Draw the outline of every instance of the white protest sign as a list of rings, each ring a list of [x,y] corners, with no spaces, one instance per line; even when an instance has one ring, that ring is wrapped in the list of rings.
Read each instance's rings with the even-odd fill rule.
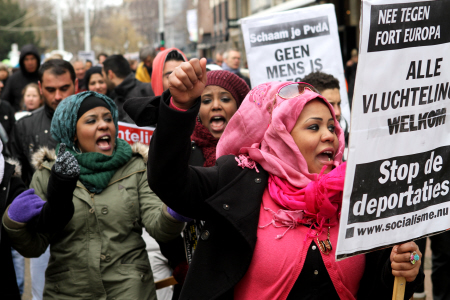
[[[262,83],[274,81],[299,81],[311,72],[319,71],[330,74],[337,78],[340,83],[341,109],[343,117],[350,122],[350,111],[340,48],[337,24],[334,4],[324,4],[310,7],[292,10],[259,17],[250,17],[242,19],[241,23],[252,87]]]
[[[93,64],[95,61],[95,55],[94,51],[78,51],[78,57],[84,59],[86,61],[88,60],[92,62]]]
[[[449,208],[450,204],[450,124],[446,117],[450,107],[450,24],[448,20],[450,0],[433,1],[389,0],[365,0],[362,4],[360,51],[353,103],[349,154],[340,223],[340,228],[336,256],[342,258],[414,239],[450,228]]]
[[[137,126],[137,125],[118,121],[119,129],[118,137],[126,141],[131,145],[137,142],[147,145],[151,144],[150,143],[151,137],[156,127],[141,127]]]

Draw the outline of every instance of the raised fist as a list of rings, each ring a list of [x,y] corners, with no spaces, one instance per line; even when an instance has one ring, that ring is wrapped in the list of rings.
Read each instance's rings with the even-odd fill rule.
[[[77,160],[76,159],[70,152],[66,151],[66,144],[62,143],[60,145],[59,151],[57,155],[55,166],[55,169],[56,173],[72,177],[78,177],[80,174],[80,168]]]

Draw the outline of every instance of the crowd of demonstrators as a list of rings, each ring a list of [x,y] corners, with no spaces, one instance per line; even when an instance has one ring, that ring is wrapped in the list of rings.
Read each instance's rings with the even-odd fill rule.
[[[106,82],[102,72],[102,67],[96,66],[87,70],[84,79],[88,91],[92,91],[105,95],[107,95],[108,91],[107,83]]]
[[[154,95],[151,84],[149,83],[144,83],[136,79],[127,60],[121,55],[110,55],[103,63],[103,76],[107,84],[110,91],[110,95],[114,100],[118,108],[119,114],[119,121],[130,123],[134,123],[133,121],[126,113],[123,109],[123,105],[126,99],[137,97],[146,97]]]
[[[38,71],[40,64],[40,57],[39,53],[37,49],[34,45],[26,45],[21,48],[19,64],[21,69],[10,76],[4,89],[2,92],[1,98],[7,100],[16,111],[20,111],[21,109],[20,105],[22,98],[22,93],[23,89],[27,84],[32,83],[38,83],[39,78]]]
[[[137,79],[142,82],[148,83],[152,82],[151,81],[153,66],[153,59],[154,61],[156,55],[155,50],[151,47],[145,47],[140,50],[139,56],[140,62],[135,70],[135,74],[136,78]]]
[[[249,78],[241,74],[240,68],[241,64],[241,55],[239,51],[235,49],[228,49],[223,55],[223,62],[221,66],[223,70],[230,71],[230,72],[235,74],[241,78],[245,80],[249,87],[251,87],[250,80]]]
[[[16,272],[17,284],[13,282],[11,245],[26,257],[30,257],[33,299],[152,299],[252,299],[256,296],[265,299],[323,299],[383,299],[391,296],[394,276],[407,277],[405,300],[409,298],[423,281],[421,262],[410,264],[410,253],[416,251],[421,259],[421,249],[413,242],[336,262],[334,258],[346,165],[342,162],[348,138],[348,125],[340,112],[339,82],[333,76],[319,72],[306,76],[303,83],[267,83],[250,90],[250,80],[240,72],[241,54],[235,48],[216,54],[215,64],[207,68],[205,59],[188,61],[182,50],[171,48],[155,53],[154,49],[145,46],[140,53],[140,62],[135,74],[130,63],[121,55],[99,54],[97,67],[76,59],[72,64],[61,59],[51,58],[39,67],[39,53],[29,44],[20,55],[21,79],[8,78],[7,85],[32,77],[34,64],[37,77],[21,86],[18,108],[8,106],[17,102],[10,92],[0,100],[0,143],[22,164],[22,172],[12,177],[11,166],[0,161],[0,208],[2,223],[0,245],[9,280],[12,294],[17,297],[23,271]],[[150,148],[139,144],[132,146],[118,137],[118,121],[145,126],[157,125]],[[155,292],[154,281],[172,276],[180,283],[174,287]],[[22,109],[29,111],[14,125],[14,112]],[[13,182],[18,187],[5,193],[1,188]],[[318,189],[326,189],[328,193],[314,193]]]

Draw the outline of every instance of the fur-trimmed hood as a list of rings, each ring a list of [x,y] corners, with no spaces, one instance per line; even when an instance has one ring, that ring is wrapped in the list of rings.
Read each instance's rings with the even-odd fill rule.
[[[56,160],[56,156],[55,149],[50,149],[47,147],[40,147],[32,156],[32,163],[33,167],[37,170],[43,168],[43,163],[46,161],[52,161]],[[148,156],[148,152],[149,146],[137,142],[131,146],[132,150],[133,156],[140,155],[143,159],[145,164],[147,164]]]
[[[14,158],[7,158],[6,157],[5,162],[10,164],[10,165],[14,166],[14,172],[13,176],[16,177],[21,177],[22,175],[22,167],[19,161],[20,160],[18,160]]]

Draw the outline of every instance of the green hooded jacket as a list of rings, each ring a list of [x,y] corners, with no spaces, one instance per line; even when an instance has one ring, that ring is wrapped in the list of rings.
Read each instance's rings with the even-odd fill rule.
[[[73,197],[75,212],[70,222],[62,231],[54,235],[38,234],[25,224],[12,221],[5,212],[3,222],[14,247],[25,257],[38,257],[44,252],[49,244],[51,255],[45,277],[44,299],[102,299],[106,300],[119,299],[156,299],[153,277],[144,241],[141,236],[143,226],[157,241],[166,242],[178,236],[185,224],[177,221],[168,214],[165,206],[149,188],[147,180],[146,162],[148,147],[136,144],[133,148],[133,156],[128,163],[116,171],[107,188],[99,194],[92,194],[78,181]],[[34,163],[37,168],[30,187],[35,189],[35,193],[45,200],[50,171],[56,159],[54,151],[43,149],[34,155]]]

